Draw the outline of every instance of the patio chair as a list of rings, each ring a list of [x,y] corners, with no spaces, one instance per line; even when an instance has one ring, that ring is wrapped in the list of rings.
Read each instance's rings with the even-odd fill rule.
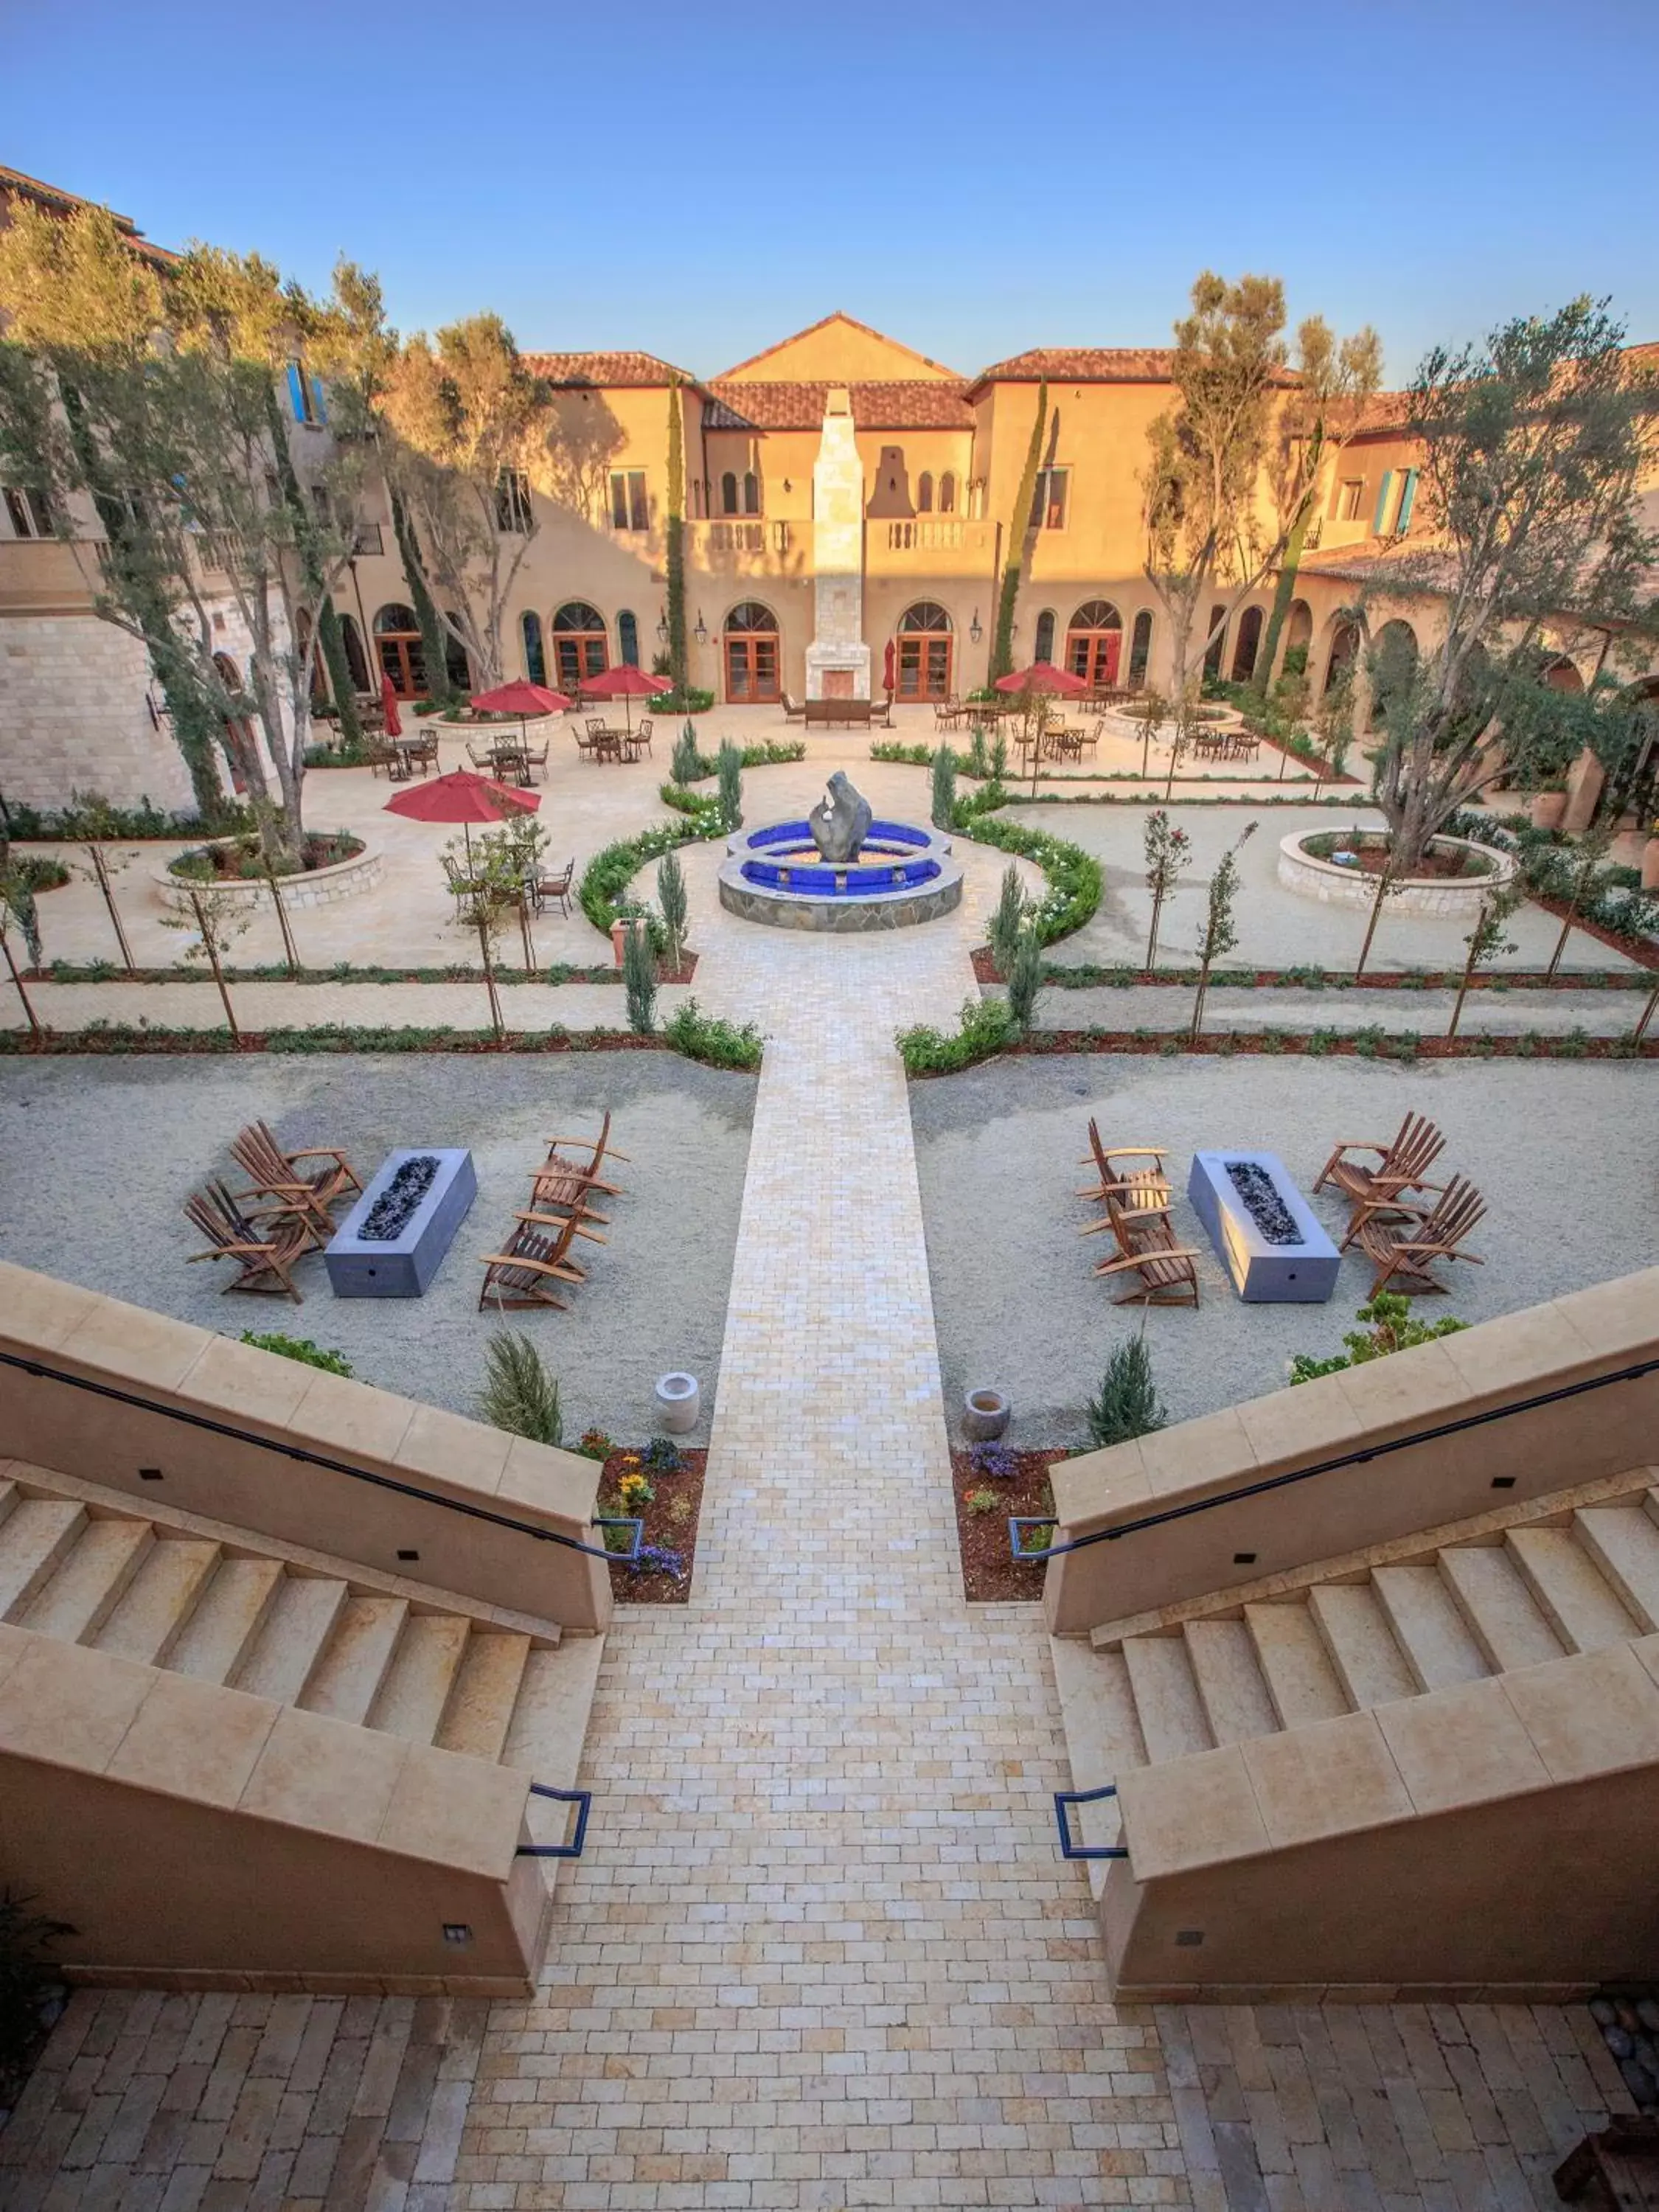
[[[341,1151],[329,1146],[287,1152],[279,1146],[267,1124],[258,1120],[241,1129],[229,1148],[232,1156],[249,1177],[250,1189],[237,1197],[269,1196],[309,1214],[327,1234],[332,1235],[333,1224],[329,1208],[343,1197],[360,1195],[363,1186]]]
[[[546,1140],[550,1148],[542,1172],[555,1168],[574,1170],[588,1176],[596,1188],[612,1196],[623,1194],[620,1188],[599,1180],[599,1172],[608,1158],[628,1164],[628,1157],[609,1146],[611,1111],[605,1109],[599,1138],[556,1134]],[[567,1146],[586,1149],[587,1158],[568,1158],[560,1148]]]
[[[1167,1205],[1171,1187],[1162,1171],[1165,1152],[1161,1148],[1103,1145],[1094,1116],[1088,1124],[1091,1152],[1080,1164],[1094,1164],[1099,1179],[1096,1184],[1079,1190],[1078,1195],[1092,1200],[1113,1199],[1132,1211]],[[1157,1164],[1122,1172],[1115,1164],[1119,1159],[1148,1159]],[[1103,1219],[1079,1233],[1094,1233],[1108,1225]]]
[[[303,1296],[291,1278],[295,1262],[319,1249],[323,1240],[313,1217],[284,1206],[248,1209],[216,1180],[185,1200],[184,1211],[193,1225],[209,1240],[209,1249],[190,1255],[191,1264],[202,1260],[230,1259],[240,1271],[223,1290],[289,1296],[297,1305]]]
[[[538,877],[532,885],[533,903],[539,913],[550,901],[556,901],[562,914],[568,916],[570,912],[570,896],[574,863],[573,856],[561,874],[554,877]]]
[[[1085,734],[1079,734],[1079,752],[1086,751],[1091,758],[1097,757],[1104,726],[1103,717],[1097,717],[1091,729]]]
[[[472,768],[475,771],[493,778],[495,771],[495,763],[493,748],[487,744],[482,755],[469,737],[465,741],[465,748]]]
[[[592,1174],[560,1160],[533,1172],[530,1204],[538,1212],[574,1214],[580,1219],[610,1226],[610,1218],[598,1212],[592,1202],[595,1192],[605,1188]]]
[[[633,733],[633,743],[637,751],[641,750],[648,756],[652,753],[653,718],[646,717],[635,728]]]
[[[597,761],[600,756],[601,740],[592,735],[575,732],[575,741],[580,757],[591,762]]]
[[[594,1231],[582,1229],[574,1214],[562,1217],[520,1212],[515,1217],[516,1227],[504,1252],[486,1255],[484,1281],[480,1291],[479,1310],[492,1300],[500,1310],[518,1310],[549,1306],[566,1311],[568,1303],[556,1294],[554,1284],[579,1284],[586,1280],[586,1272],[568,1256],[574,1236],[583,1233],[599,1242],[606,1241]]]
[[[1335,1148],[1312,1188],[1316,1191],[1332,1182],[1352,1204],[1353,1211],[1343,1249],[1352,1241],[1364,1216],[1384,1208],[1404,1191],[1417,1189],[1438,1191],[1443,1187],[1426,1182],[1426,1171],[1444,1148],[1445,1138],[1428,1118],[1407,1112],[1394,1139],[1387,1145],[1344,1139]],[[1351,1153],[1376,1153],[1375,1165],[1346,1157]]]
[[[1441,1193],[1434,1206],[1409,1206],[1396,1197],[1382,1211],[1366,1209],[1352,1233],[1377,1272],[1368,1297],[1373,1299],[1384,1287],[1393,1287],[1408,1296],[1446,1292],[1450,1287],[1432,1272],[1436,1261],[1460,1259],[1483,1265],[1480,1257],[1461,1249],[1462,1243],[1486,1211],[1484,1200],[1471,1182],[1454,1176]]]
[[[1177,1245],[1170,1225],[1168,1205],[1139,1205],[1127,1210],[1115,1198],[1108,1197],[1105,1226],[1110,1228],[1118,1247],[1118,1256],[1095,1267],[1096,1276],[1125,1275],[1131,1279],[1131,1287],[1115,1299],[1115,1304],[1143,1303],[1151,1305],[1191,1304],[1195,1309],[1200,1302],[1195,1262],[1200,1255],[1195,1249]]]
[[[540,771],[538,779],[544,784],[551,741],[544,740],[538,750],[532,750],[526,744],[522,750],[521,757],[527,785],[533,771]]]

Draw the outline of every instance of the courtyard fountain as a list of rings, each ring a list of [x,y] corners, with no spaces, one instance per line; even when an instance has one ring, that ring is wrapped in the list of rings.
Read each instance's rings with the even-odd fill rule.
[[[721,905],[744,919],[775,927],[823,932],[865,932],[891,929],[925,922],[957,908],[962,896],[963,873],[947,838],[928,829],[875,818],[872,806],[839,769],[810,817],[733,834],[718,877]]]

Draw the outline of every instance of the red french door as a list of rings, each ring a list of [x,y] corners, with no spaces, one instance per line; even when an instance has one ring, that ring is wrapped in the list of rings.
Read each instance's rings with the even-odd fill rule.
[[[725,638],[726,697],[729,703],[774,703],[781,697],[777,633],[757,633],[728,634]]]
[[[927,633],[901,634],[898,639],[898,697],[902,701],[943,700],[950,696],[952,638],[949,634]]]
[[[1104,690],[1116,688],[1122,635],[1121,629],[1072,631],[1067,637],[1067,665],[1070,672],[1084,680],[1091,689]]]

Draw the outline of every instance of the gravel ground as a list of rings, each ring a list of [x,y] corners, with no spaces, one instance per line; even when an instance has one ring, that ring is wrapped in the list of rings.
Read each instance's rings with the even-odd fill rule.
[[[1149,1310],[1145,1321],[1158,1382],[1172,1421],[1199,1415],[1283,1387],[1292,1353],[1335,1352],[1372,1279],[1357,1251],[1345,1257],[1335,1295],[1327,1306],[1244,1305],[1235,1296],[1184,1194],[1194,1150],[1232,1142],[1271,1146],[1307,1192],[1339,1139],[1388,1138],[1409,1109],[1432,1115],[1449,1139],[1441,1167],[1472,1176],[1491,1209],[1472,1240],[1485,1265],[1455,1268],[1451,1297],[1422,1301],[1422,1310],[1474,1322],[1659,1261],[1659,1180],[1654,1172],[1654,1072],[1637,1063],[1450,1063],[1405,1069],[1358,1060],[1194,1060],[1068,1057],[1007,1061],[909,1087],[942,1368],[952,1429],[965,1390],[989,1383],[1010,1391],[1016,1412],[1010,1440],[1026,1445],[1086,1442],[1084,1412],[1114,1346],[1140,1326],[1141,1307],[1117,1307],[1091,1271],[1108,1240],[1076,1234],[1097,1210],[1074,1194],[1094,1178],[1081,1167],[1092,1112],[1106,1141],[1166,1145],[1178,1240],[1200,1247],[1200,1308]],[[1346,1215],[1328,1188],[1311,1203],[1340,1243]]]
[[[665,1053],[542,1058],[262,1058],[235,1065],[185,1060],[0,1061],[0,1256],[226,1333],[277,1330],[344,1351],[362,1379],[431,1403],[471,1413],[487,1339],[503,1322],[477,1310],[481,1255],[501,1248],[550,1133],[594,1131],[609,1104],[615,1142],[630,1160],[614,1175],[626,1194],[605,1203],[609,1243],[580,1246],[589,1280],[569,1292],[568,1311],[508,1315],[504,1323],[530,1334],[562,1385],[567,1441],[593,1423],[632,1440],[653,1432],[654,1381],[669,1368],[689,1369],[702,1383],[702,1440],[712,1410],[755,1097],[754,1079],[705,1068]],[[285,1145],[339,1144],[366,1181],[387,1151],[415,1141],[471,1146],[479,1193],[427,1296],[398,1301],[333,1298],[320,1256],[302,1261],[297,1278],[305,1300],[222,1294],[229,1263],[183,1264],[201,1242],[180,1211],[185,1195],[213,1174],[242,1179],[222,1148],[239,1125],[264,1117]]]
[[[1427,1038],[1446,1034],[1455,1000],[1455,991],[1330,989],[1320,992],[1290,989],[1212,988],[1206,1000],[1205,1026],[1211,1030],[1352,1030],[1375,1026],[1393,1033],[1410,1031]],[[1460,1019],[1459,1035],[1565,1034],[1579,1028],[1590,1036],[1626,1036],[1634,1028],[1646,1001],[1643,992],[1583,990],[1558,991],[1516,989],[1471,991]],[[1188,987],[1045,988],[1036,1004],[1036,1029],[1186,1031],[1190,1024],[1194,990]],[[1006,996],[1001,986],[987,985],[983,995]]]
[[[1374,809],[1358,804],[1352,812],[1300,807],[1182,807],[1171,817],[1192,838],[1194,858],[1160,919],[1160,957],[1166,965],[1190,961],[1204,918],[1208,883],[1223,854],[1253,819],[1259,826],[1237,857],[1242,884],[1234,908],[1239,942],[1227,964],[1277,969],[1297,965],[1352,970],[1356,965],[1369,919],[1368,909],[1328,904],[1289,890],[1277,880],[1278,848],[1285,836],[1349,826],[1378,827],[1382,818]],[[1066,838],[1103,860],[1105,890],[1094,919],[1053,950],[1057,961],[1106,963],[1144,960],[1152,905],[1145,883],[1144,808],[1039,804],[1012,810],[1005,818]],[[1384,911],[1368,963],[1378,969],[1462,969],[1472,922]],[[1493,966],[1543,967],[1560,933],[1559,921],[1529,903],[1510,918],[1505,934],[1516,949]],[[1632,965],[1625,956],[1575,929],[1563,959],[1565,966],[1601,969]]]

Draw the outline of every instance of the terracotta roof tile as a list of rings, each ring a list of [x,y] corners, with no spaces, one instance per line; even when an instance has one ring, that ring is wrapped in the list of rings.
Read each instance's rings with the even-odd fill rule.
[[[729,380],[713,380],[705,388],[711,396],[704,416],[708,429],[816,430],[821,427],[831,381]],[[855,428],[866,430],[932,428],[971,430],[975,423],[961,380],[916,380],[853,381],[848,387]]]
[[[1168,382],[1175,356],[1168,348],[1078,348],[1045,347],[1029,349],[983,368],[969,386],[968,397],[976,398],[988,385],[999,382],[1035,382],[1046,380],[1052,384]],[[1289,385],[1297,381],[1295,373],[1286,369],[1279,380]]]
[[[698,389],[698,379],[659,357],[640,350],[617,349],[583,351],[527,351],[521,357],[532,373],[558,386],[617,388],[666,386],[674,379]]]

